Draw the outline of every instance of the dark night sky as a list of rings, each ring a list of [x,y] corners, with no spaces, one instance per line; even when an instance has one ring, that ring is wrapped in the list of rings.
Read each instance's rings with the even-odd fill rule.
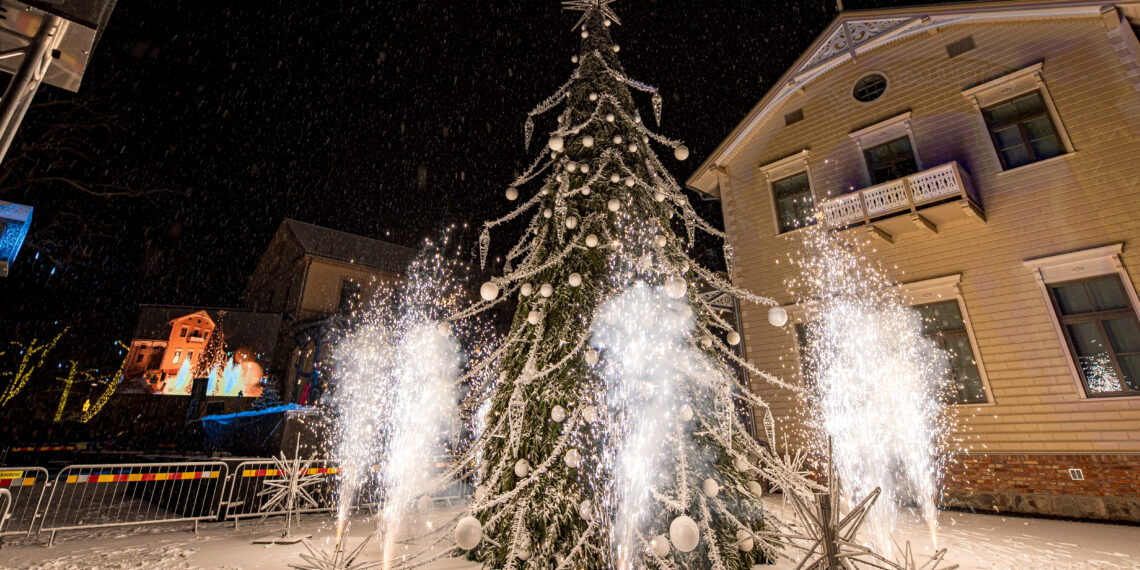
[[[84,215],[114,224],[115,232],[91,249],[92,263],[58,268],[25,252],[0,286],[9,337],[26,336],[58,320],[86,323],[98,345],[130,334],[138,302],[237,306],[246,278],[283,216],[410,245],[450,223],[476,223],[508,210],[501,190],[533,156],[522,147],[525,114],[567,79],[579,39],[570,31],[577,15],[563,12],[556,0],[437,2],[395,0],[310,3],[276,0],[238,2],[125,0],[118,4],[77,97],[46,87],[37,100],[99,98],[122,119],[123,129],[93,142],[98,158],[87,169],[123,174],[127,182],[172,189],[154,200],[88,200]],[[612,29],[628,74],[660,88],[665,100],[662,134],[686,141],[694,156],[686,163],[665,159],[682,182],[835,16],[834,0],[702,2],[626,0],[613,5],[625,24]],[[51,219],[53,196],[9,196],[37,206],[36,225]],[[914,3],[888,0],[847,1],[847,9]],[[706,211],[717,217],[720,208],[713,203]],[[24,126],[38,120],[33,109]],[[650,113],[647,96],[637,100]],[[550,128],[539,120],[536,134]]]

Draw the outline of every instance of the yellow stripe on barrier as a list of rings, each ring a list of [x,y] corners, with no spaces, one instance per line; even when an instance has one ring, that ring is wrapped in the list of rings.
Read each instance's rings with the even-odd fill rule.
[[[70,475],[67,480],[67,483],[72,484],[70,483],[74,483],[77,481],[78,477],[77,475]]]

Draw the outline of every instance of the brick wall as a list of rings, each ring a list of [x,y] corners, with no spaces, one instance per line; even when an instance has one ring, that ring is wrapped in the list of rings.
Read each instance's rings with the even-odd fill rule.
[[[942,481],[944,507],[978,510],[1140,522],[1140,455],[1096,455],[1002,454],[972,454],[957,456],[948,465]],[[1081,469],[1085,480],[1072,480],[1068,470],[1074,468]]]

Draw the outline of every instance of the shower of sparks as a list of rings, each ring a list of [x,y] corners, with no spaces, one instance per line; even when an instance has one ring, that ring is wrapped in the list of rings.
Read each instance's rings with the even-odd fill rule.
[[[901,503],[917,504],[933,535],[936,527],[936,486],[941,467],[941,453],[949,442],[950,420],[939,397],[948,380],[948,356],[923,334],[921,316],[911,308],[883,269],[863,253],[863,246],[817,226],[803,232],[805,244],[791,261],[801,272],[789,284],[805,310],[800,337],[810,416],[821,458],[829,436],[833,442],[831,459],[847,500],[870,496],[879,487],[883,496],[868,513],[867,533],[878,551],[889,553],[892,549],[891,535]]]
[[[337,383],[336,400],[338,416],[332,451],[342,469],[337,516],[337,543],[346,535],[348,515],[356,496],[367,495],[374,500],[383,497],[384,567],[390,567],[396,539],[419,498],[427,494],[436,459],[449,453],[448,444],[456,441],[459,429],[459,388],[456,383],[463,357],[457,335],[478,339],[487,330],[480,322],[471,321],[458,331],[438,319],[463,301],[465,293],[456,275],[470,272],[470,268],[441,253],[449,244],[448,237],[436,242],[426,242],[425,252],[410,266],[406,280],[398,284],[378,286],[375,301],[354,316],[358,324],[339,345],[334,356]]]

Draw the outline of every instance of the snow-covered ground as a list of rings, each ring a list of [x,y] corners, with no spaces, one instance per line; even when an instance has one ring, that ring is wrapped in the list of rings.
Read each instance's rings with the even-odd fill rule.
[[[184,524],[137,528],[60,532],[53,547],[46,547],[47,535],[29,539],[8,537],[0,551],[0,568],[72,569],[97,568],[285,568],[291,563],[300,563],[304,545],[254,545],[253,539],[279,534],[284,520],[278,517],[264,521],[243,521],[235,531],[231,523],[203,523],[197,536]],[[938,543],[949,550],[946,561],[967,569],[1109,569],[1140,568],[1140,527],[959,513],[942,512]],[[899,544],[909,541],[919,554],[935,551],[925,527],[916,520],[902,522],[896,534]],[[294,534],[312,534],[314,544],[324,544],[332,534],[330,520],[324,515],[304,515]],[[428,570],[470,569],[478,567],[464,560],[443,559],[421,568]],[[354,546],[366,536],[372,525],[359,518],[350,533],[350,545]],[[440,509],[433,517],[437,523],[449,520],[456,509]],[[366,548],[362,559],[379,560],[380,548],[374,545]],[[778,496],[768,500],[769,507],[779,513],[783,506]]]

